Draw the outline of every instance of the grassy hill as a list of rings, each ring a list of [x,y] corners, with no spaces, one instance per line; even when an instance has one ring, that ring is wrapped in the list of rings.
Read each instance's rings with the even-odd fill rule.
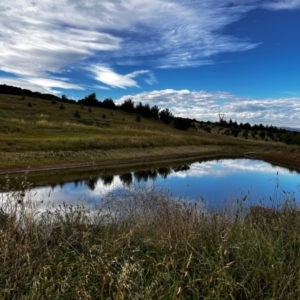
[[[0,158],[1,168],[36,167],[51,165],[73,164],[87,162],[101,162],[109,160],[134,159],[152,157],[166,157],[174,155],[191,155],[214,152],[238,154],[248,151],[281,153],[293,157],[299,154],[299,146],[288,146],[282,143],[236,137],[220,134],[220,130],[215,127],[210,132],[198,124],[193,128],[186,130],[178,130],[171,124],[166,124],[159,120],[147,119],[135,114],[131,114],[118,110],[112,110],[95,107],[88,107],[73,103],[64,103],[27,97],[0,94]]]

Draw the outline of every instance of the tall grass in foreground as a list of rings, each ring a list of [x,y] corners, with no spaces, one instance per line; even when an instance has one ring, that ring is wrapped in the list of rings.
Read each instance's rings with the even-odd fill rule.
[[[110,195],[93,213],[84,207],[63,205],[40,213],[30,199],[24,199],[24,191],[30,187],[27,182],[20,180],[20,192],[8,192],[8,199],[2,197],[2,206],[0,216],[0,299],[296,299],[300,298],[300,214],[293,200],[278,210],[264,209],[256,207],[250,211],[246,217],[242,207],[238,208],[235,213],[224,211],[219,213],[203,211],[200,205],[173,199],[169,194],[149,188],[134,191],[120,195]],[[6,185],[0,188],[10,190],[9,180]]]

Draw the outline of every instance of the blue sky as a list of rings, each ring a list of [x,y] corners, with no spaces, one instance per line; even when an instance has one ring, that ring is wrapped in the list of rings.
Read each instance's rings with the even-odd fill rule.
[[[218,120],[218,113],[225,113],[225,119],[231,118],[240,122],[260,123],[281,126],[300,127],[299,117],[300,107],[300,0],[269,0],[265,1],[247,0],[91,0],[39,0],[0,1],[0,84],[8,84],[46,93],[65,94],[70,98],[79,99],[95,91],[99,100],[110,97],[118,104],[128,98],[164,108],[168,107],[175,115],[203,120]]]

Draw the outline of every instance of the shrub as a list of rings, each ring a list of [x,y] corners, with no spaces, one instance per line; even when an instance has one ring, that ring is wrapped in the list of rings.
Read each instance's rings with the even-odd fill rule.
[[[81,117],[79,112],[77,110],[74,115],[76,118],[80,118]]]

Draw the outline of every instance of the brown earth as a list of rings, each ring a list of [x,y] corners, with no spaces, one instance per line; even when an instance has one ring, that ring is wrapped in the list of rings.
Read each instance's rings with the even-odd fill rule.
[[[31,172],[40,171],[70,169],[92,167],[112,167],[130,165],[139,165],[146,164],[152,162],[172,162],[172,161],[197,158],[234,157],[241,156],[241,153],[236,153],[232,151],[205,151],[207,152],[199,153],[178,154],[164,155],[151,155],[142,157],[123,159],[110,160],[97,162],[83,162],[63,163],[55,165],[51,165],[29,168],[0,168],[0,174],[4,174],[19,173],[29,171]]]

